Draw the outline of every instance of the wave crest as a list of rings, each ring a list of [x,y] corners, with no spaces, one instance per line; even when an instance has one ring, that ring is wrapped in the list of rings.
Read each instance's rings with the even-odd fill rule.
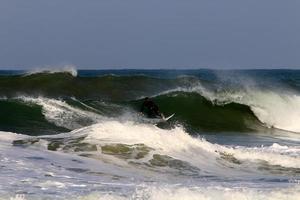
[[[166,91],[152,97],[158,97],[162,95],[169,95],[175,92],[197,93],[205,98],[213,104],[217,106],[221,106],[230,104],[235,103],[243,105],[248,106],[254,114],[258,120],[270,128],[275,128],[293,132],[300,132],[300,95],[294,93],[274,91],[267,90],[267,91],[257,88],[245,88],[241,90],[235,91],[226,90],[220,91],[216,91],[207,89],[199,84],[196,86],[187,88],[181,87]]]
[[[28,76],[36,74],[45,73],[49,74],[60,73],[68,73],[72,75],[74,77],[76,77],[78,73],[75,66],[73,65],[66,65],[62,66],[55,67],[51,66],[45,66],[47,67],[33,69],[26,72],[25,75]]]

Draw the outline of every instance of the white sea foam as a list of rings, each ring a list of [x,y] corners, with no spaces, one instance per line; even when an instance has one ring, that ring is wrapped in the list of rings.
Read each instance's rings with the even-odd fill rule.
[[[132,194],[128,196],[113,194],[109,194],[93,193],[89,195],[83,197],[79,197],[78,200],[121,200],[126,199],[139,200],[143,199],[144,200],[184,200],[244,200],[248,199],[255,200],[299,200],[300,198],[300,191],[299,187],[285,188],[284,189],[280,188],[266,190],[246,188],[242,188],[210,187],[195,187],[191,188],[185,187],[163,187],[143,187],[137,190]]]
[[[5,142],[11,142],[11,141],[19,139],[24,137],[24,135],[15,133],[9,132],[0,131],[0,141]]]
[[[66,186],[67,185],[61,182],[55,181],[46,181],[44,182],[39,184],[39,186],[40,186],[42,190],[47,190],[47,189],[52,187],[61,188],[65,188]]]
[[[15,196],[10,198],[10,200],[26,200],[25,195],[23,194],[19,194]]]
[[[162,199],[207,199],[211,200],[218,199],[224,200],[243,199],[275,200],[284,199],[299,200],[300,191],[299,187],[283,188],[274,183],[275,188],[259,187],[255,182],[246,184],[242,181],[232,186],[226,182],[227,178],[236,177],[246,181],[245,171],[250,176],[250,180],[263,177],[260,171],[254,167],[255,171],[247,170],[247,166],[251,168],[263,161],[271,165],[279,165],[285,167],[300,168],[300,148],[296,146],[289,146],[276,143],[270,146],[253,147],[233,146],[227,146],[211,143],[203,139],[190,137],[181,127],[169,130],[160,129],[155,126],[130,122],[106,121],[73,131],[67,134],[61,134],[56,137],[70,137],[87,136],[83,142],[98,145],[115,143],[130,144],[138,144],[142,143],[152,148],[151,156],[155,153],[172,157],[189,163],[205,172],[212,174],[225,181],[221,183],[215,182],[200,181],[191,186],[183,184],[168,186],[173,183],[171,178],[165,179],[163,174],[155,173],[138,167],[123,165],[112,159],[103,162],[101,152],[99,152],[99,160],[88,159],[67,153],[40,151],[35,148],[26,148],[19,153],[20,149],[8,148],[1,152],[2,158],[9,158],[7,162],[2,162],[6,169],[14,169],[15,176],[8,176],[2,175],[3,180],[14,180],[16,185],[25,187],[29,194],[21,197],[25,199],[32,199],[30,193],[36,193],[41,189],[65,195],[65,199],[73,199],[75,197],[69,198],[68,194],[83,195],[79,199],[137,199],[147,199],[151,200]],[[119,180],[113,183],[104,178],[109,174],[130,178],[130,186],[115,185]],[[94,182],[90,180],[92,176],[88,174],[64,170],[71,167],[101,172],[101,176],[93,176]],[[234,157],[240,161],[249,163],[240,167],[223,158],[225,154]],[[90,190],[82,191],[82,187],[74,189],[74,185],[88,185],[87,188],[98,186],[95,191],[103,191],[87,195]],[[148,176],[156,179],[155,186],[149,185],[141,185],[137,179],[146,180]],[[6,135],[4,142],[20,137],[17,134],[3,132],[1,134]],[[40,160],[30,159],[31,156],[45,158]],[[17,198],[14,193],[6,199]],[[45,197],[42,191],[38,196]],[[107,190],[101,190],[105,186]],[[11,193],[15,190],[10,188]],[[75,159],[81,162],[74,162]],[[37,179],[34,177],[44,177]],[[37,192],[36,187],[40,188]]]
[[[107,121],[77,130],[70,132],[73,136],[86,134],[85,142],[96,144],[116,143],[129,144],[144,144],[156,150],[152,153],[167,155],[180,160],[185,161],[198,168],[204,170],[219,174],[226,175],[226,167],[223,166],[224,161],[230,163],[230,159],[234,158],[241,162],[244,168],[249,168],[249,171],[253,167],[249,165],[250,162],[255,165],[260,165],[262,160],[270,165],[278,165],[283,167],[300,168],[300,148],[296,147],[281,146],[280,144],[273,144],[272,146],[262,147],[225,146],[211,143],[203,139],[197,138],[193,138],[180,127],[175,128],[171,130],[164,130],[152,125],[138,124],[130,122]],[[232,167],[238,167],[237,163],[229,166]],[[247,164],[243,165],[245,161]]]

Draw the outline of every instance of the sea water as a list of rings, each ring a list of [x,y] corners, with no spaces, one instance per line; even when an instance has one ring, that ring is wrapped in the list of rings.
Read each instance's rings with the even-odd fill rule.
[[[24,72],[20,71],[0,71],[0,161],[0,199],[173,199],[286,199],[297,200],[300,196],[300,70],[240,70],[229,71],[197,70],[103,70],[85,71],[68,69],[64,70]],[[158,123],[139,113],[141,104],[146,96],[151,98],[165,115],[176,114],[167,122]]]

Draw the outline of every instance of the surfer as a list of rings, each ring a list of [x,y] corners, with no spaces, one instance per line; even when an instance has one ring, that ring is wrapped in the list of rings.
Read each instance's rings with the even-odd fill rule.
[[[147,96],[144,100],[144,101],[141,108],[140,112],[143,113],[146,107],[146,112],[149,118],[150,117],[162,117],[160,118],[164,119],[164,115],[160,112],[158,106],[148,97]]]

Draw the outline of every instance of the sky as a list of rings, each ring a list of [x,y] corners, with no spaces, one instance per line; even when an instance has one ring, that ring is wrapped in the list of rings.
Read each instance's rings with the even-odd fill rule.
[[[46,66],[73,65],[80,69],[127,68],[216,68],[220,69],[239,68],[289,68],[300,69],[300,0],[294,0],[153,0],[12,0],[0,0],[0,69],[26,69]]]

